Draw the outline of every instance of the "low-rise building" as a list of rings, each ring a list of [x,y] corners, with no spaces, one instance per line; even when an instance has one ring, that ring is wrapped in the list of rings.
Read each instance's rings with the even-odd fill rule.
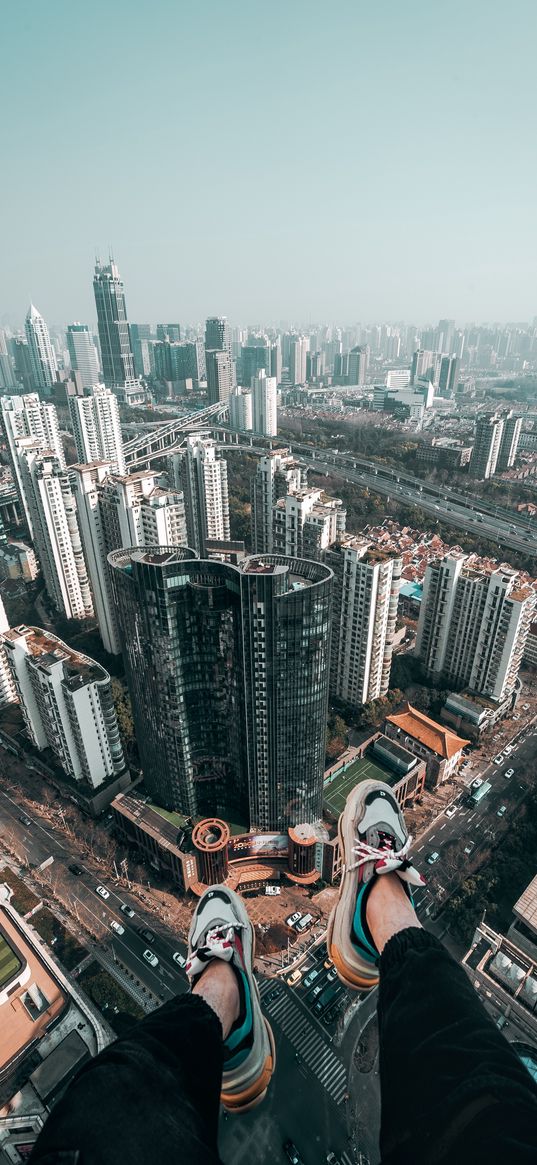
[[[460,737],[450,729],[422,713],[408,703],[402,712],[387,716],[385,724],[385,732],[388,737],[400,744],[406,749],[425,760],[427,772],[427,783],[429,787],[436,787],[450,778],[456,771],[461,761],[463,748],[471,741]]]
[[[525,645],[523,658],[525,663],[533,667],[537,667],[537,622],[530,623],[530,625]]]
[[[516,701],[516,694],[509,694],[500,703],[467,691],[459,693],[450,693],[440,714],[442,722],[448,725],[458,733],[466,736],[475,741],[512,710]]]
[[[448,438],[433,438],[431,444],[422,444],[416,451],[416,464],[421,467],[455,470],[460,470],[470,463],[473,446],[464,444],[454,439]]]
[[[511,928],[507,937],[495,931],[484,921],[477,926],[471,947],[462,960],[462,964],[486,1007],[496,1020],[497,1026],[503,1031],[535,1080],[537,1080],[537,948],[532,956],[527,954],[517,936],[511,937]]]

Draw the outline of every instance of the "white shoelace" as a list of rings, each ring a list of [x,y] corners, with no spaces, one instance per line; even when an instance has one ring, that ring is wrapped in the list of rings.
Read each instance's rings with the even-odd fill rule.
[[[412,842],[412,835],[409,834],[406,841],[400,850],[394,850],[387,848],[379,848],[372,846],[365,842],[359,841],[352,847],[352,852],[356,857],[356,861],[347,864],[344,868],[344,872],[348,872],[358,868],[371,861],[388,860],[391,862],[402,863],[406,858]]]

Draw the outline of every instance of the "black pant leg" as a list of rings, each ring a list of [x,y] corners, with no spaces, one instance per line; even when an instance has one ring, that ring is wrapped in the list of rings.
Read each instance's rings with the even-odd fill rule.
[[[145,1018],[126,1036],[120,1039],[83,1067],[47,1120],[31,1155],[32,1165],[47,1165],[58,1160],[58,1151],[73,1151],[72,1161],[80,1165],[145,1165],[149,1162],[172,1162],[176,1165],[219,1165],[217,1134],[223,1058],[222,1028],[219,1019],[201,997],[185,994],[175,998]]]
[[[483,1007],[465,971],[452,958],[439,941],[423,929],[409,928],[394,936],[385,947],[380,960],[379,1015],[380,1071],[382,1107],[380,1141],[383,1165],[470,1165],[515,1162],[520,1165],[537,1162],[537,1089],[531,1077]]]

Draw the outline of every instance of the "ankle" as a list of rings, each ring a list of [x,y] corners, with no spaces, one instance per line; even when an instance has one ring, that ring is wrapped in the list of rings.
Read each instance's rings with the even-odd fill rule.
[[[399,877],[395,872],[376,876],[367,899],[366,910],[366,920],[376,948],[380,954],[391,937],[400,931],[410,927],[421,928],[416,913]]]
[[[201,995],[216,1014],[220,1020],[223,1032],[223,1038],[226,1039],[230,1031],[240,1014],[240,1000],[239,987],[236,972],[230,964],[214,957],[208,964],[206,968],[196,982],[191,994]]]

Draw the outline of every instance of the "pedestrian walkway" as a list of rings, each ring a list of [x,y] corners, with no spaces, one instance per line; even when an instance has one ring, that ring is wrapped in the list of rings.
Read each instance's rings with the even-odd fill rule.
[[[265,1004],[265,1009],[271,1020],[278,1024],[306,1065],[318,1078],[328,1093],[339,1106],[347,1092],[347,1076],[343,1064],[327,1045],[302,1010],[294,1000],[290,993],[284,992]],[[260,983],[261,999],[274,988],[274,980]]]

